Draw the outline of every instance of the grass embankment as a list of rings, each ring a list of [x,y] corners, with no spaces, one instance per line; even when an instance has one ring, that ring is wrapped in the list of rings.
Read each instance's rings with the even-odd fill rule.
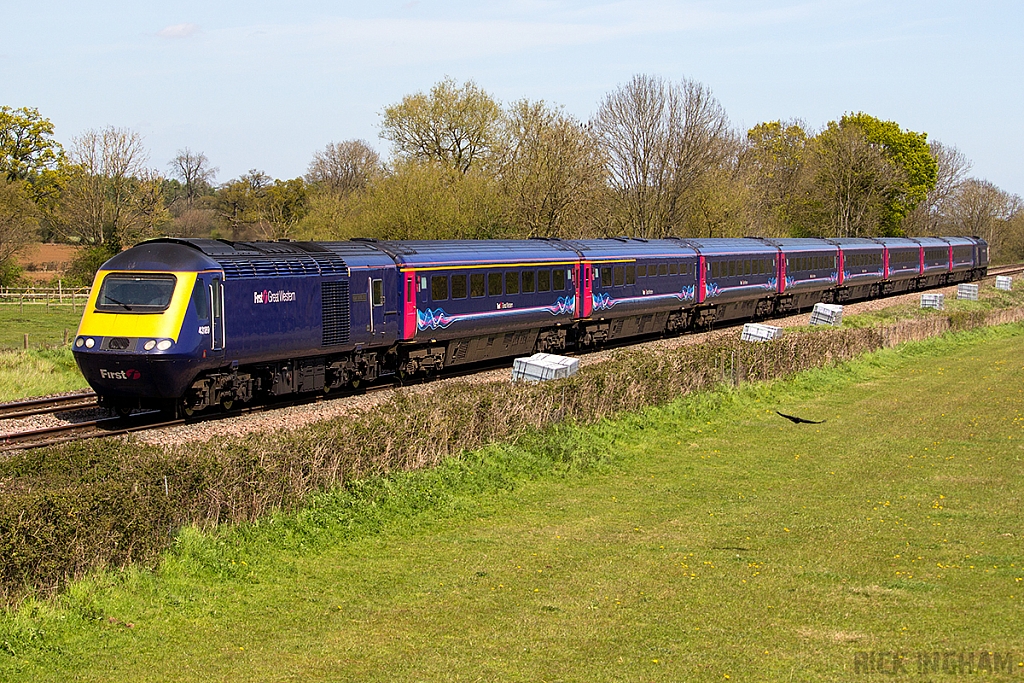
[[[1012,652],[1012,678],[1024,667],[1024,552],[1021,539],[1024,438],[1024,327],[1015,325],[948,336],[877,353],[838,368],[806,372],[794,379],[698,395],[590,428],[565,428],[509,446],[494,446],[430,470],[378,479],[313,498],[305,510],[210,534],[183,530],[157,571],[110,572],[75,584],[53,603],[29,601],[0,625],[0,677],[21,680],[775,680],[855,679],[871,651],[907,652],[907,672],[917,674],[916,653],[939,652],[972,657],[975,668]],[[775,410],[828,421],[823,425],[794,425],[773,414]]]

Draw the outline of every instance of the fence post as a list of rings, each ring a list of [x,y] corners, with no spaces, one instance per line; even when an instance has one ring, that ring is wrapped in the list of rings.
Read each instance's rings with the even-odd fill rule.
[[[28,333],[24,333],[24,349],[27,350],[28,348],[28,341],[29,337]]]

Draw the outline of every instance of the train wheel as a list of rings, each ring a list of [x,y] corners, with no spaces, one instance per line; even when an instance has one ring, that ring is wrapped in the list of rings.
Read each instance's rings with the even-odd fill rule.
[[[220,403],[222,410],[226,412],[231,410],[233,406],[234,401],[230,399],[224,400]]]
[[[359,388],[361,382],[360,378],[353,378],[350,383],[350,387],[354,390]]]
[[[180,416],[186,418],[190,418],[194,416],[197,411],[189,404],[183,401],[179,407],[179,412]]]
[[[130,406],[122,405],[115,405],[114,411],[117,416],[121,418],[127,418],[131,415],[132,409]]]

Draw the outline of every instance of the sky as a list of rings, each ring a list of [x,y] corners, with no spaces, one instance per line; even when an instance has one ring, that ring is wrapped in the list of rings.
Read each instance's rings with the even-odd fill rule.
[[[862,111],[960,149],[972,162],[972,175],[1024,196],[1024,3],[1019,0],[765,0],[587,2],[550,0],[332,2],[235,0],[159,3],[58,0],[44,4],[2,0],[0,30],[0,105],[35,107],[55,124],[57,139],[65,144],[85,131],[110,126],[131,128],[143,136],[152,167],[167,174],[169,161],[183,147],[207,154],[221,183],[255,168],[282,180],[304,174],[314,153],[330,142],[363,138],[387,157],[390,145],[379,137],[383,109],[450,76],[459,82],[471,80],[505,104],[525,98],[559,105],[579,120],[589,120],[606,95],[638,73],[699,81],[710,87],[738,131],[774,119],[798,119],[816,129],[848,112]]]

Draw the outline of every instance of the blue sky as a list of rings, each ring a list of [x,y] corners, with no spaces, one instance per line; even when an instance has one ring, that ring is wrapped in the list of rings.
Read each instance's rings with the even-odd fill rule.
[[[162,170],[180,147],[206,152],[224,181],[255,167],[281,179],[303,174],[314,152],[330,142],[362,137],[386,154],[388,145],[378,137],[382,108],[447,76],[472,80],[505,103],[527,97],[561,105],[577,118],[588,119],[608,92],[638,73],[699,80],[712,88],[737,128],[744,129],[764,120],[798,118],[815,128],[850,111],[865,111],[961,149],[973,161],[973,174],[1024,196],[1024,3],[1018,1],[852,0],[673,2],[583,2],[550,0],[321,2],[193,1],[166,3],[60,1],[41,4],[5,0],[0,27],[0,105],[37,107],[56,124],[57,137],[64,142],[87,129],[110,125],[133,128],[143,134],[153,167]]]

